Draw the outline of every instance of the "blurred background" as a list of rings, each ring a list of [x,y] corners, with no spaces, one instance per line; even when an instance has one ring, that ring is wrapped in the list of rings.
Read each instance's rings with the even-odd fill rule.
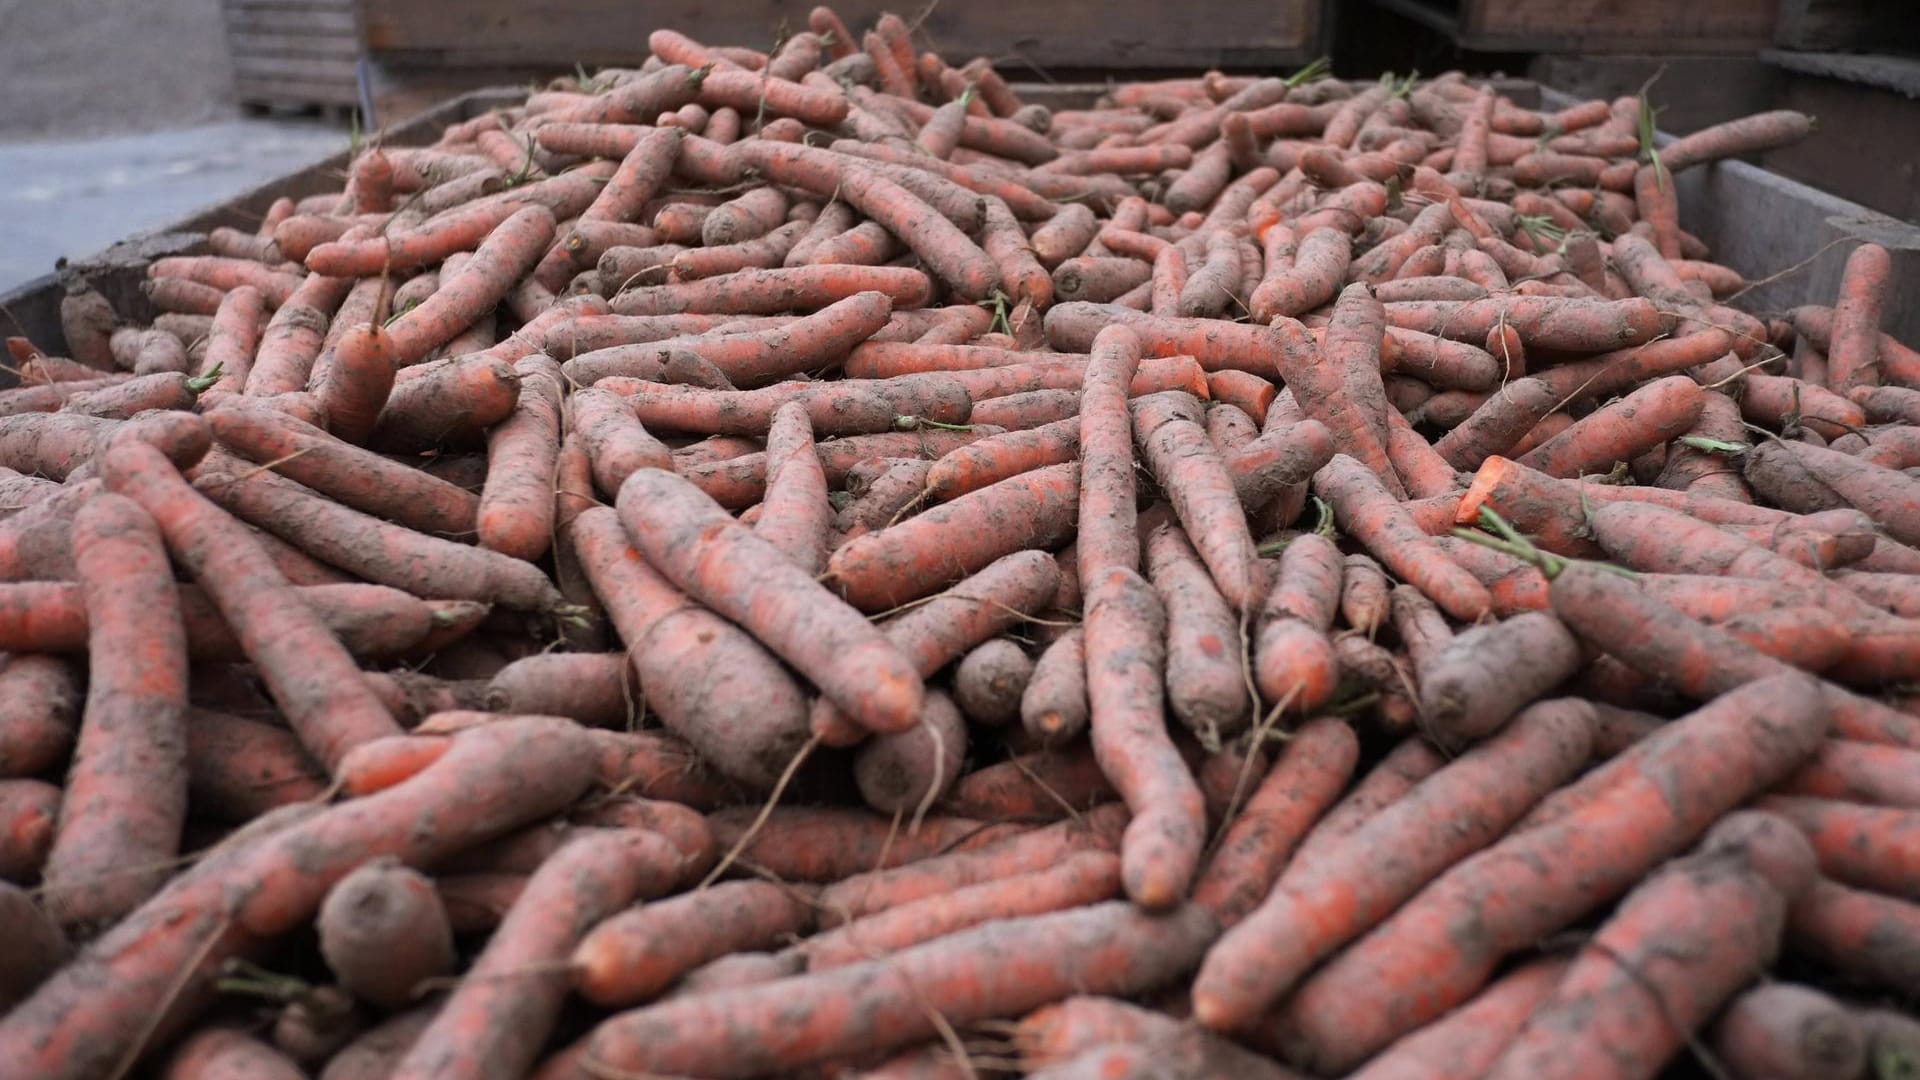
[[[638,60],[651,28],[672,27],[714,44],[771,45],[787,27],[803,27],[809,4],[796,0],[687,0],[659,5],[606,0],[0,0],[0,291],[143,229],[158,227],[344,148],[355,131],[374,131],[470,88],[529,84],[576,69]],[[1324,54],[1345,77],[1457,69],[1530,78],[1581,96],[1613,97],[1648,85],[1663,128],[1676,133],[1767,108],[1797,108],[1820,117],[1817,137],[1765,158],[1766,167],[1905,220],[1920,221],[1920,23],[1913,0],[1191,0],[1175,5],[1145,0],[1043,6],[976,1],[914,10],[874,0],[837,5],[856,26],[891,6],[918,23],[920,42],[956,61],[987,54],[1016,81],[1083,82],[1199,71],[1287,71]]]

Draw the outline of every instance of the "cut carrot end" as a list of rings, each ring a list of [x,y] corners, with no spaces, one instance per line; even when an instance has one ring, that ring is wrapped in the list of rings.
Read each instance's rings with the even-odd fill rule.
[[[1472,482],[1460,501],[1454,517],[1456,523],[1467,525],[1477,524],[1481,507],[1488,504],[1492,497],[1514,465],[1511,460],[1503,457],[1495,456],[1488,458],[1476,473]]]

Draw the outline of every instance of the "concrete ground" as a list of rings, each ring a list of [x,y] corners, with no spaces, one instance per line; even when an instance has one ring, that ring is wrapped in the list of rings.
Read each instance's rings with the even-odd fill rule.
[[[52,269],[56,257],[87,255],[136,232],[157,227],[343,148],[348,133],[310,119],[244,119],[231,101],[231,75],[218,0],[0,0],[0,292]]]

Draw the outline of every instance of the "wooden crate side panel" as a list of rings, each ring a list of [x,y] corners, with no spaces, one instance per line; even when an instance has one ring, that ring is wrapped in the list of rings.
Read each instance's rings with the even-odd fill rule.
[[[1546,0],[1463,0],[1459,44],[1474,49],[1611,52],[1740,52],[1759,47],[1772,40],[1777,0]]]
[[[1003,62],[1010,75],[1022,75],[1022,59],[1039,67],[1120,69],[1158,67],[1240,66],[1295,61],[1319,54],[1323,21],[1320,0],[1268,0],[1258,4],[1212,0],[1170,5],[1147,0],[1111,0],[1098,4],[1009,5],[1005,4],[941,5],[930,10],[918,41],[955,61],[982,54]],[[783,32],[804,29],[804,6],[763,0],[680,0],[665,4],[635,4],[625,0],[579,0],[543,5],[481,0],[450,6],[426,0],[364,0],[363,11],[369,48],[460,66],[539,63],[561,65],[630,62],[645,56],[647,35],[656,28],[678,29],[712,43],[770,47]],[[851,0],[835,6],[856,33],[870,26],[880,13],[900,6],[879,0]]]

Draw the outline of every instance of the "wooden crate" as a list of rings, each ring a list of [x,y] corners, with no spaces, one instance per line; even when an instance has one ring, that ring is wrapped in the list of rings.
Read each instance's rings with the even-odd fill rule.
[[[943,4],[931,8],[918,39],[955,63],[981,54],[994,58],[1011,78],[1062,71],[1233,68],[1253,69],[1305,62],[1324,51],[1324,0],[1268,0],[1255,4],[1226,0],[1199,0],[1172,6],[1148,0],[1112,0],[1098,4]],[[428,0],[360,0],[368,47],[393,66],[501,67],[630,64],[646,57],[648,34],[655,29],[676,29],[709,43],[770,47],[783,33],[804,29],[808,4],[755,0],[686,0],[663,4],[636,4],[628,0],[556,0],[534,5],[503,0],[470,0],[453,6]],[[889,9],[911,18],[918,6],[880,0],[846,0],[834,6],[857,33]]]
[[[351,107],[360,102],[359,65],[363,50],[356,0],[222,0],[225,31],[235,76],[236,97],[242,104],[273,107]]]
[[[1782,49],[1822,52],[1879,52],[1920,51],[1920,32],[1910,0],[1780,0],[1774,42]]]
[[[1452,39],[1462,49],[1493,52],[1669,53],[1743,53],[1771,43],[1780,0],[1459,0],[1373,0],[1378,5],[1434,29]]]

